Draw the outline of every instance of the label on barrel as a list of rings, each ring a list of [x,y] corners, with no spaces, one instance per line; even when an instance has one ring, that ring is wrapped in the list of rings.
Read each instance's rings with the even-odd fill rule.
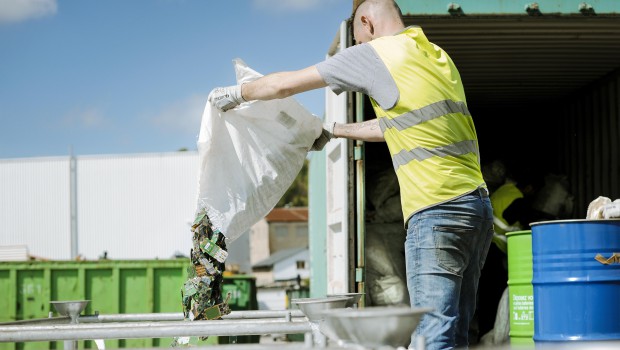
[[[518,295],[514,294],[511,301],[512,305],[512,316],[513,324],[521,324],[525,325],[530,323],[534,321],[534,304],[532,295]]]

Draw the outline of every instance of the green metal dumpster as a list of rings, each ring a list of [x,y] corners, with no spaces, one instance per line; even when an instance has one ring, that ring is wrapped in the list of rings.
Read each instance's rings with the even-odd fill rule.
[[[182,312],[180,290],[187,277],[187,268],[190,263],[188,259],[175,259],[171,260],[123,260],[0,262],[0,288],[3,292],[3,296],[0,300],[0,322],[9,322],[23,320],[46,318],[53,309],[49,301],[60,300],[91,300],[82,315],[103,314],[155,313]],[[252,276],[224,276],[223,292],[231,292],[230,307],[234,310],[257,310],[255,280]],[[122,339],[105,341],[106,348],[169,347],[173,338],[150,338],[148,339]],[[0,343],[0,350],[9,349],[63,349],[63,342],[28,342],[24,343]],[[210,337],[200,345],[224,343],[218,337]],[[96,348],[94,342],[88,340],[79,342],[80,348]],[[236,342],[258,341],[254,337],[244,336],[238,338]]]
[[[231,296],[229,302],[230,307],[232,311],[253,310],[258,310],[256,282],[255,277],[246,275],[225,275],[224,283],[222,289],[222,295],[225,295],[230,292]],[[244,335],[235,337],[222,336],[218,337],[218,344],[243,343],[258,343],[260,340],[260,335]]]
[[[300,288],[290,288],[286,290],[286,305],[287,309],[299,309],[297,305],[291,303],[291,300],[295,299],[304,298],[308,298],[310,295],[310,289],[307,287],[302,287]],[[300,342],[304,341],[304,334],[286,334],[286,339],[290,341],[296,341]]]

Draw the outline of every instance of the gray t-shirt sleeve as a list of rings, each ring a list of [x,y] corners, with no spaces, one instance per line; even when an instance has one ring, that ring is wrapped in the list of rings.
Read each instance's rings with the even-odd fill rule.
[[[399,98],[399,92],[395,82],[384,63],[377,54],[373,47],[368,44],[360,44],[346,49],[318,64],[316,66],[323,79],[334,92],[334,93],[339,94],[344,91],[354,91],[366,94],[374,99],[383,109],[388,110],[395,106]]]

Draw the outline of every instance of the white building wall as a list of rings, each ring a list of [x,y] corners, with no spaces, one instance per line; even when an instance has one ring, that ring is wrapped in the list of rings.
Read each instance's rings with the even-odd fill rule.
[[[171,153],[98,156],[77,156],[77,206],[78,254],[89,260],[97,259],[106,250],[110,259],[166,259],[178,252],[188,256],[191,245],[191,235],[190,226],[195,214],[198,184],[198,152],[177,152]],[[27,244],[30,255],[55,260],[71,259],[70,157],[0,159],[0,246]]]
[[[286,310],[287,306],[287,298],[286,289],[282,288],[261,288],[257,290],[257,301],[259,310]]]
[[[50,157],[46,158],[34,158],[4,159],[0,160],[0,246],[27,245],[29,254],[35,256],[51,259],[69,259],[71,254],[70,229],[70,162],[69,157]]]
[[[273,276],[275,281],[282,280],[288,280],[296,278],[298,274],[302,279],[309,278],[310,274],[309,259],[309,250],[306,249],[275,264],[273,268]],[[305,269],[297,269],[296,261],[305,261]]]
[[[250,251],[250,260],[251,266],[263,260],[268,258],[270,254],[269,241],[269,225],[264,218],[258,222],[251,227],[250,232],[250,244],[252,249]]]
[[[198,160],[196,152],[179,152],[175,153],[78,157],[77,177],[78,209],[78,252],[88,259],[96,259],[106,250],[109,259],[135,259],[170,258],[177,252],[189,255],[192,234],[190,230],[196,208],[198,172]]]
[[[227,242],[227,246],[228,256],[225,262],[225,269],[231,271],[235,271],[241,274],[251,274],[252,272],[250,256],[251,249],[250,236],[250,231],[246,231],[232,242]],[[186,254],[189,255],[189,250]]]

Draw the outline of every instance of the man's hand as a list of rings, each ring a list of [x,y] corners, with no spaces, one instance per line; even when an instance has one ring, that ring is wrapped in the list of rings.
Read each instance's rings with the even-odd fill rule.
[[[241,85],[234,85],[236,86],[223,87],[215,88],[209,95],[209,101],[217,108],[222,111],[226,111],[235,107],[244,102],[246,102],[243,97],[241,93]]]
[[[324,123],[322,132],[313,144],[310,150],[313,151],[321,151],[324,147],[334,136],[333,132],[334,130],[335,122],[332,122],[328,123]]]

